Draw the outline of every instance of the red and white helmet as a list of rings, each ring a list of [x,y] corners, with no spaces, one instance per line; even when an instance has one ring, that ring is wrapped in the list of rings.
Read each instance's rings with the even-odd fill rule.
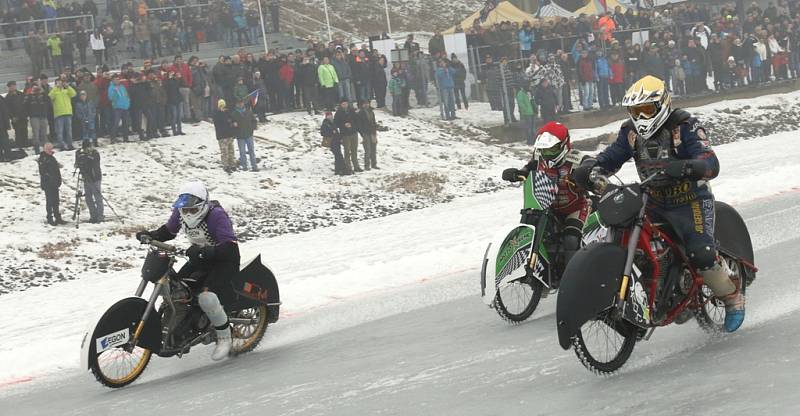
[[[570,139],[568,128],[564,125],[558,122],[549,122],[542,127],[537,133],[537,137],[534,146],[534,151],[538,153],[540,160],[544,160],[551,167],[560,166],[565,161],[567,153],[572,149]]]

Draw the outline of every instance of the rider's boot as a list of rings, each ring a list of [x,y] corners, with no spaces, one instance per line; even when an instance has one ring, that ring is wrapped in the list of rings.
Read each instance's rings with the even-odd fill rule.
[[[710,269],[702,272],[706,285],[711,289],[715,296],[725,304],[726,310],[726,314],[724,328],[726,332],[735,332],[742,324],[745,317],[745,298],[741,288],[741,282],[738,276],[733,276],[727,264],[724,260],[720,260]]]
[[[230,325],[227,323],[221,327],[216,328],[216,337],[217,337],[215,350],[212,354],[212,360],[217,361],[221,360],[225,358],[229,355],[232,345],[231,332]]]
[[[198,303],[200,307],[208,317],[210,322],[216,329],[217,340],[216,347],[212,355],[212,359],[216,361],[220,360],[228,356],[231,348],[231,332],[227,315],[222,307],[216,294],[212,292],[206,291],[198,294]]]

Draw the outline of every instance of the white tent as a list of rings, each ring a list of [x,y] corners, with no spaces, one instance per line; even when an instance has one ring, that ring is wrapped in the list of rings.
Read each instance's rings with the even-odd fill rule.
[[[541,5],[535,16],[543,18],[552,17],[575,17],[575,14],[551,1],[542,3],[547,3]]]

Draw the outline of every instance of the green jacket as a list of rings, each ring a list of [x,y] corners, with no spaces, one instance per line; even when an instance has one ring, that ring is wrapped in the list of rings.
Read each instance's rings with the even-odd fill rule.
[[[62,54],[61,46],[62,42],[60,38],[56,37],[50,37],[47,41],[47,45],[50,49],[52,54],[52,56],[61,56]]]
[[[335,86],[339,81],[338,76],[335,69],[333,65],[329,64],[323,64],[318,67],[317,71],[320,84],[323,88],[331,88]]]
[[[49,95],[53,105],[53,109],[54,117],[58,117],[73,114],[71,99],[77,95],[75,91],[72,87],[68,86],[64,88],[55,87],[50,90]]]
[[[528,94],[525,90],[520,89],[516,95],[516,100],[520,115],[523,116],[534,116],[534,111],[531,99]]]
[[[388,83],[388,89],[391,95],[398,96],[402,95],[402,91],[405,86],[405,80],[399,77],[393,77]]]

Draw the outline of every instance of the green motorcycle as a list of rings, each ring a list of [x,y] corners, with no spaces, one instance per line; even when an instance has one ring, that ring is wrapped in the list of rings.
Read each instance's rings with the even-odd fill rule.
[[[545,190],[556,185],[546,174],[534,171],[524,178],[520,175],[524,196],[524,206],[522,210],[520,223],[505,234],[498,237],[495,241],[502,239],[500,244],[489,244],[484,255],[481,270],[481,293],[484,303],[496,310],[501,318],[511,324],[521,323],[532,315],[542,298],[556,292],[564,269],[566,265],[561,235],[562,228],[559,219],[550,208],[555,196]],[[606,229],[599,223],[597,215],[593,213],[587,220],[583,230],[582,246],[594,241],[601,241],[605,236]]]

